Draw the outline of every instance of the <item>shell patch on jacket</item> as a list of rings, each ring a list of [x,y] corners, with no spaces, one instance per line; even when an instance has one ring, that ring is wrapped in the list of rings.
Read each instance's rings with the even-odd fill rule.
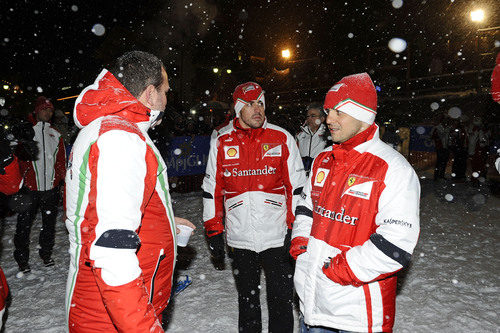
[[[315,186],[322,187],[324,186],[326,179],[330,171],[329,169],[322,168],[318,168],[318,169],[315,176],[313,185]]]
[[[239,146],[224,146],[224,155],[225,159],[239,159]]]

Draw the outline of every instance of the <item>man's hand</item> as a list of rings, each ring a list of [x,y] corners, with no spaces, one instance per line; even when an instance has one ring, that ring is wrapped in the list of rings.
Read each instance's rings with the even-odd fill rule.
[[[218,234],[210,237],[208,237],[208,242],[210,251],[213,258],[217,261],[223,261],[225,257],[225,246],[222,232]]]
[[[191,227],[192,229],[196,229],[196,227],[193,223],[186,219],[179,217],[174,217],[174,218],[176,225],[185,225]],[[176,227],[176,234],[179,234],[180,231],[179,228]]]
[[[351,285],[355,287],[363,286],[361,285],[365,284],[357,278],[351,270],[347,262],[346,256],[346,252],[342,252],[333,258],[329,258],[324,264],[322,270],[325,275],[331,280],[341,285]]]
[[[295,261],[299,255],[307,251],[308,238],[302,237],[295,237],[291,242],[291,244],[289,252]]]

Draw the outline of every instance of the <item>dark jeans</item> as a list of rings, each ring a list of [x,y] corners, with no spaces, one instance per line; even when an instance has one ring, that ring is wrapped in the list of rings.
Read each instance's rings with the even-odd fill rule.
[[[291,262],[284,246],[277,248],[272,248],[259,253],[253,251],[233,248],[230,248],[233,260],[232,267],[238,293],[239,315],[239,332],[252,333],[261,332],[262,330],[260,295],[259,289],[260,285],[261,268],[263,268],[266,280],[267,292],[267,301],[269,313],[269,333],[276,333],[281,332],[286,333],[293,332],[293,275]]]
[[[302,316],[301,314],[299,323],[300,327],[299,333],[356,333],[356,332],[337,329],[324,327],[320,326],[309,326],[305,324]]]
[[[39,237],[39,243],[40,247],[39,254],[42,259],[48,259],[51,257],[54,244],[55,232],[55,226],[57,215],[59,196],[57,189],[46,191],[31,191],[25,188],[18,194],[24,196],[22,201],[27,206],[23,211],[18,214],[14,244],[15,245],[14,258],[19,265],[27,265],[29,258],[29,248],[31,228],[37,212],[39,207],[42,215],[42,228]]]
[[[467,163],[468,154],[466,149],[464,148],[455,148],[457,149],[453,149],[454,160],[452,166],[452,170],[453,178],[460,179],[465,179],[466,175]]]
[[[436,160],[436,164],[434,172],[434,179],[445,178],[445,170],[449,160],[450,152],[448,149],[436,149],[437,158]]]

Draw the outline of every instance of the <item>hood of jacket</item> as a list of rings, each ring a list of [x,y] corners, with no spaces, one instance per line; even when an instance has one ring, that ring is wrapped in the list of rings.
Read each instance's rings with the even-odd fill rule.
[[[108,70],[103,69],[94,82],[94,83],[84,89],[80,94],[75,103],[73,116],[75,124],[81,129],[96,119],[108,115],[117,115],[131,122],[136,123],[147,122],[150,120],[151,110],[138,101]]]

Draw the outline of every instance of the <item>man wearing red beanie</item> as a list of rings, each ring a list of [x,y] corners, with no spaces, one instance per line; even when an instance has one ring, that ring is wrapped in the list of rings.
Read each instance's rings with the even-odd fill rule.
[[[263,268],[266,280],[269,315],[269,332],[293,332],[293,293],[292,268],[288,253],[289,243],[296,204],[306,178],[300,155],[294,139],[286,130],[268,123],[265,116],[265,101],[263,89],[256,83],[248,82],[236,87],[233,97],[236,118],[227,126],[221,129],[216,139],[212,140],[205,178],[202,187],[204,191],[203,198],[204,206],[203,219],[212,256],[218,261],[223,261],[225,256],[223,231],[231,254],[233,271],[238,293],[239,315],[239,332],[262,332],[261,310],[259,293],[261,269]]]
[[[294,280],[296,290],[300,300],[301,322],[301,332],[391,332],[394,323],[396,286],[396,272],[408,265],[419,234],[419,203],[420,187],[417,175],[402,155],[380,140],[378,127],[374,122],[377,111],[377,98],[375,88],[368,74],[363,73],[344,77],[327,92],[324,104],[328,128],[335,145],[327,148],[317,156],[313,163],[310,176],[298,203],[292,236],[290,254],[297,259]]]
[[[22,160],[19,162],[21,173],[24,178],[23,188],[19,191],[19,196],[26,200],[26,205],[22,207],[17,219],[16,232],[14,238],[15,249],[14,256],[20,271],[26,273],[30,271],[29,258],[29,242],[31,227],[39,208],[42,216],[42,228],[40,232],[39,243],[40,247],[39,254],[45,266],[53,266],[52,251],[54,245],[55,227],[60,196],[59,186],[63,181],[65,173],[65,149],[62,136],[50,123],[54,110],[53,104],[45,96],[39,96],[35,103],[34,111],[29,118],[34,124],[33,129],[35,134],[34,139],[38,147],[38,155],[34,160],[26,161]]]

